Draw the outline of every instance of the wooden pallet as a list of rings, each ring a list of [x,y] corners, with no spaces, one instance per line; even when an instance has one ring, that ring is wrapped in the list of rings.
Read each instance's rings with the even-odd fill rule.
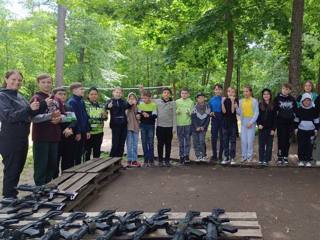
[[[242,240],[247,239],[254,240],[262,240],[263,238],[262,234],[261,227],[257,219],[257,216],[255,212],[228,212],[220,216],[223,218],[230,218],[230,224],[238,228],[238,232],[234,234],[225,234],[225,236],[219,239],[229,239]],[[171,239],[171,235],[170,237],[164,230],[160,230],[148,235],[143,239]],[[18,228],[42,216],[45,213],[36,213],[31,216],[25,218],[26,219],[13,226],[13,228]],[[171,222],[179,220],[184,217],[185,213],[174,212],[169,215],[169,221]],[[64,213],[51,221],[49,221],[53,224],[59,223],[63,218],[67,217],[71,213]],[[97,231],[96,235],[89,235],[84,239],[95,239],[101,232]],[[131,239],[132,234],[127,235],[115,238],[116,239]],[[95,216],[99,213],[95,212],[90,212],[86,214],[89,216]],[[202,212],[200,217],[204,217],[210,214],[209,212]],[[4,214],[0,214],[0,220],[9,216]],[[145,213],[146,218],[150,216],[154,213]],[[119,212],[116,214],[122,215],[125,213],[123,212]]]
[[[99,158],[101,159],[93,159],[82,164],[73,167],[64,171],[62,175],[48,183],[48,186],[56,186],[59,190],[69,192],[77,192],[78,194],[77,198],[72,201],[67,200],[66,198],[61,196],[54,198],[53,202],[62,203],[62,202],[66,204],[64,211],[68,211],[82,207],[85,204],[90,200],[90,197],[94,197],[99,190],[108,183],[114,179],[120,174],[120,170],[122,167],[121,162],[121,158],[111,158],[105,159]],[[51,209],[44,208],[38,210],[42,212],[46,212]],[[0,212],[6,212],[9,208],[3,208]],[[24,209],[20,211],[27,211],[31,209]]]

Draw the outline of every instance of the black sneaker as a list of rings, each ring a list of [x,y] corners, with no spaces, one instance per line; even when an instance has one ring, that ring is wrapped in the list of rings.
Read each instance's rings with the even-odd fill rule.
[[[289,164],[288,159],[289,158],[285,157],[283,159],[283,164],[286,166],[290,165]]]
[[[171,167],[170,160],[166,160],[165,163],[165,167]]]
[[[189,164],[190,162],[189,156],[187,156],[189,155],[185,156],[185,164]]]
[[[218,160],[216,156],[211,156],[210,161],[213,162],[217,162],[217,160]]]

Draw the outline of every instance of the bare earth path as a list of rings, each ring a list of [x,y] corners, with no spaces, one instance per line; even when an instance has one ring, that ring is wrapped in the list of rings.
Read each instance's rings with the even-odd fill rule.
[[[229,211],[252,211],[257,212],[259,221],[262,226],[263,234],[266,240],[288,239],[297,240],[320,240],[320,169],[275,168],[261,169],[216,167],[204,165],[193,165],[189,167],[184,167],[137,169],[131,169],[124,171],[120,177],[105,188],[95,200],[84,209],[88,211],[98,211],[104,208],[123,210],[142,209],[146,211],[155,211],[162,207],[170,207],[175,211],[186,211],[190,209],[202,211],[209,211],[215,207],[221,207]]]

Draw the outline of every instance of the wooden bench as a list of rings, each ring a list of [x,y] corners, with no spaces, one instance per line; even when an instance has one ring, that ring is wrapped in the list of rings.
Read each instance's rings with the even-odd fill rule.
[[[229,218],[230,222],[228,223],[238,228],[238,232],[234,234],[225,234],[225,236],[220,239],[252,240],[262,240],[263,238],[261,227],[258,221],[257,216],[255,212],[228,212],[220,216],[223,218]],[[159,230],[146,236],[144,239],[171,239],[172,236],[167,235],[166,230]],[[25,218],[25,220],[21,221],[17,224],[12,226],[12,228],[18,228],[29,223],[34,220],[46,214],[39,212]],[[185,213],[175,212],[169,214],[169,222],[177,221],[181,219],[185,216]],[[51,224],[55,224],[60,222],[64,218],[70,215],[70,213],[63,213],[63,214],[50,221]],[[95,239],[101,232],[97,231],[95,235],[87,235],[85,239]],[[131,239],[132,234],[129,234],[115,238],[116,239]],[[88,212],[87,215],[92,217],[97,215],[99,212]],[[209,212],[202,212],[200,217],[204,217],[210,214]],[[0,214],[0,220],[9,216],[6,214]],[[145,213],[144,216],[149,217],[154,213]],[[121,215],[125,214],[125,212],[117,212],[117,215]],[[77,221],[76,223],[81,223],[81,221]],[[75,229],[71,230],[75,232]]]

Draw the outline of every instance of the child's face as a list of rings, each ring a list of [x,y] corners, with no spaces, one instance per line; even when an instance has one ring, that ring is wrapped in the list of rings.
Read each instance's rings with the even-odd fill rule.
[[[162,97],[167,100],[168,99],[169,99],[171,95],[170,91],[167,90],[163,91],[162,96]]]
[[[84,93],[85,91],[83,87],[78,87],[80,88],[73,89],[73,94],[77,96],[84,97]]]
[[[222,96],[222,89],[220,87],[216,86],[214,89],[214,94],[217,96]]]
[[[65,102],[67,98],[67,93],[64,91],[59,91],[55,94],[55,98],[56,98],[62,101],[63,102]]]
[[[123,93],[122,92],[120,89],[115,89],[112,93],[114,98],[116,99],[120,99],[121,98]]]
[[[129,102],[132,104],[136,104],[137,102],[137,100],[135,96],[134,95],[130,95],[129,98]]]
[[[181,91],[181,98],[183,99],[187,99],[189,96],[189,92],[187,91]]]
[[[7,89],[16,90],[20,89],[20,88],[22,84],[22,78],[19,73],[15,73],[11,74],[8,78],[9,79],[5,79],[6,83],[6,87]]]
[[[231,97],[235,97],[235,90],[231,88],[228,88],[227,93],[228,97],[230,98]]]
[[[47,78],[39,80],[38,84],[40,91],[46,93],[50,93],[52,89],[52,79],[50,78]]]
[[[308,83],[305,83],[304,87],[304,91],[308,93],[310,93],[312,90],[312,84],[310,82],[306,82]]]
[[[305,99],[302,103],[304,107],[309,107],[311,104],[311,99],[307,98],[308,99]]]
[[[271,99],[271,96],[269,92],[267,91],[266,90],[263,94],[263,97],[264,101],[268,101],[268,103]]]
[[[290,94],[291,90],[289,88],[283,87],[282,86],[281,93],[286,96]]]
[[[143,102],[147,104],[151,102],[151,97],[147,96],[142,96]]]
[[[197,103],[202,104],[205,102],[205,97],[203,96],[198,96],[197,99]]]
[[[243,90],[243,94],[245,98],[248,98],[252,96],[252,95],[251,91],[247,88],[244,88]]]
[[[99,95],[98,97],[98,92],[94,90],[91,90],[88,95],[88,99],[92,102],[97,102]]]

